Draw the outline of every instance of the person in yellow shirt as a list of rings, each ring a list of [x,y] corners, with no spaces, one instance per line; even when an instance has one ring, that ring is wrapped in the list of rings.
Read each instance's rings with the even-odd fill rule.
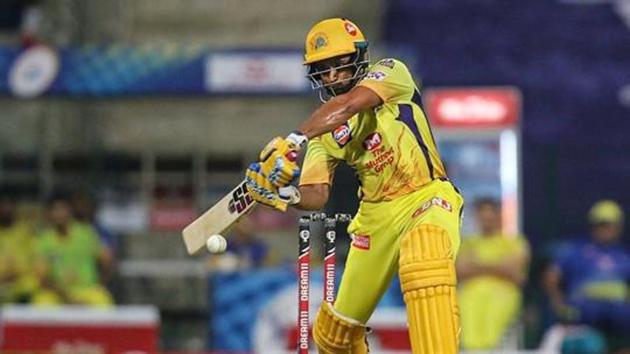
[[[313,337],[320,354],[344,353],[367,354],[366,325],[377,304],[396,273],[400,276],[407,312],[411,345],[414,354],[449,354],[458,352],[459,319],[456,297],[455,259],[459,246],[459,232],[463,198],[448,178],[422,105],[421,92],[406,65],[398,59],[388,58],[369,64],[368,43],[358,26],[345,18],[329,18],[315,24],[306,36],[304,64],[308,67],[308,76],[324,104],[286,138],[274,138],[262,151],[257,162],[251,164],[246,173],[247,190],[256,201],[283,211],[290,205],[305,210],[320,210],[329,198],[335,167],[343,161],[355,170],[360,182],[360,206],[348,229],[353,239],[336,299],[334,304],[324,303],[317,314],[313,328]],[[308,142],[308,148],[302,166],[299,189],[290,185],[301,173],[296,161],[297,150]]]
[[[37,288],[38,282],[32,268],[35,240],[33,227],[23,220],[18,220],[16,213],[16,200],[4,191],[0,191],[0,303],[28,303]]]
[[[474,203],[479,233],[463,238],[460,254],[457,263],[457,272],[460,284],[459,289],[459,301],[462,325],[462,347],[468,350],[488,350],[496,348],[508,327],[518,315],[522,302],[521,287],[526,279],[529,256],[529,246],[526,238],[516,235],[507,235],[502,233],[501,212],[499,202],[491,198],[481,198]]]
[[[36,295],[33,302],[38,305],[77,304],[90,305],[109,305],[113,303],[112,297],[100,281],[98,269],[99,264],[107,265],[111,258],[107,248],[103,247],[94,229],[89,225],[76,222],[72,216],[69,199],[60,193],[52,197],[48,203],[48,212],[51,226],[40,235],[36,247],[36,269],[42,289]]]

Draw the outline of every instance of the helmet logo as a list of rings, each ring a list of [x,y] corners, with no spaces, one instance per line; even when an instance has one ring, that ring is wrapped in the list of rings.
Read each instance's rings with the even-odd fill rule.
[[[311,46],[312,46],[314,50],[317,50],[327,46],[328,42],[327,37],[322,33],[318,33],[311,42]]]
[[[356,27],[352,24],[348,22],[345,22],[344,25],[346,32],[352,36],[356,36],[357,35],[357,31]]]

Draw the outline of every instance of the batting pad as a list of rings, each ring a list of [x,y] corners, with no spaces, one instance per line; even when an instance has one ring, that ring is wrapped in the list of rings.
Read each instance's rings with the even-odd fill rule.
[[[320,354],[365,354],[369,352],[365,335],[366,331],[366,327],[359,322],[341,315],[336,312],[330,303],[324,301],[317,314],[313,328],[313,338],[316,344]]]
[[[459,311],[457,306],[455,289],[456,283],[455,267],[451,247],[451,241],[446,230],[437,226],[424,224],[415,228],[403,237],[401,243],[399,266],[400,282],[406,305],[409,325],[409,334],[413,354],[450,354],[458,352],[459,338]]]

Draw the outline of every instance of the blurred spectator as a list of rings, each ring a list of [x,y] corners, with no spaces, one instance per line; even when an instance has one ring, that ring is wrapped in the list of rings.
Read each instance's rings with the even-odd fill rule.
[[[40,1],[38,0],[23,0],[22,3],[24,7],[22,13],[20,29],[20,39],[23,46],[26,47],[33,46],[39,42],[38,36],[41,31],[41,24],[43,16]]]
[[[93,305],[108,305],[113,302],[110,293],[99,283],[98,270],[99,263],[106,269],[111,258],[107,248],[103,247],[94,230],[91,226],[79,223],[73,218],[69,199],[64,195],[59,194],[51,198],[48,203],[47,208],[50,226],[38,239],[36,248],[37,254],[36,269],[42,289],[34,298],[35,303],[41,305],[51,305],[63,303]]]
[[[233,271],[234,270],[241,270],[255,268],[259,268],[268,265],[270,260],[268,246],[261,240],[256,235],[254,223],[248,218],[243,218],[235,227],[227,238],[227,249],[224,254],[211,256],[210,265],[217,269]]]
[[[489,349],[496,348],[508,327],[516,318],[520,310],[522,298],[520,286],[525,282],[530,255],[528,243],[524,237],[502,234],[501,210],[498,200],[487,198],[481,198],[475,202],[476,216],[480,234],[469,236],[463,239],[456,266],[460,283],[459,298],[462,332],[462,347],[466,349]]]
[[[589,212],[588,219],[590,226],[590,239],[571,242],[561,249],[556,255],[552,265],[547,271],[544,278],[545,286],[550,298],[552,308],[558,319],[565,323],[587,324],[600,330],[618,340],[630,333],[630,308],[628,286],[630,279],[630,256],[620,243],[624,222],[624,214],[618,204],[609,200],[603,200],[596,203]]]
[[[32,269],[34,242],[35,244],[34,232],[32,226],[25,222],[17,219],[16,210],[16,201],[4,191],[0,191],[0,303],[24,303],[29,302],[37,287],[37,279],[33,273]]]
[[[111,255],[111,260],[106,264],[100,264],[100,273],[103,283],[107,283],[111,278],[115,265],[117,250],[117,240],[114,234],[108,230],[105,226],[98,222],[95,217],[96,211],[96,205],[94,200],[87,192],[78,192],[73,194],[71,199],[73,214],[77,222],[87,227],[92,227],[96,232],[100,240],[103,247],[107,248],[107,252]]]

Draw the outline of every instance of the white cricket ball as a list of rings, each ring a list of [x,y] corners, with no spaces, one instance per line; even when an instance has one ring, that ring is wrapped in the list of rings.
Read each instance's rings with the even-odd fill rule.
[[[222,236],[218,234],[214,234],[216,235],[212,235],[207,239],[206,246],[207,248],[210,253],[221,253],[225,251],[227,247],[227,243],[226,239]]]

